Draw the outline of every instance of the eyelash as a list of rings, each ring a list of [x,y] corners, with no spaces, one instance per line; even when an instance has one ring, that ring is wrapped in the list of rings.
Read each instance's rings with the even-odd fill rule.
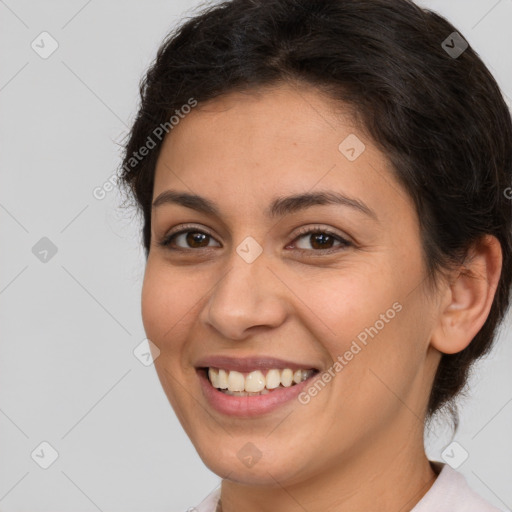
[[[313,249],[296,249],[302,253],[317,253],[328,254],[345,249],[353,245],[352,243],[329,229],[318,226],[301,228],[292,241],[293,242],[306,235],[321,234],[325,234],[330,236],[342,244],[339,248],[322,249],[317,250]],[[172,251],[180,251],[184,252],[201,250],[200,249],[188,248],[172,248],[171,245],[172,241],[178,236],[182,234],[191,232],[203,234],[213,238],[215,237],[206,231],[199,229],[195,226],[190,226],[186,225],[180,230],[176,232],[172,232],[159,241],[158,245]],[[202,248],[205,249],[212,249],[210,248]]]

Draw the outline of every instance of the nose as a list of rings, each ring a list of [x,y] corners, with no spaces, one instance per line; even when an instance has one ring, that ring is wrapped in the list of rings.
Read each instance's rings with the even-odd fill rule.
[[[225,339],[242,340],[258,328],[262,330],[276,328],[284,322],[287,315],[285,291],[283,285],[270,269],[263,252],[254,262],[248,263],[234,251],[229,261],[223,276],[218,281],[205,304],[200,314],[201,321],[213,328]]]

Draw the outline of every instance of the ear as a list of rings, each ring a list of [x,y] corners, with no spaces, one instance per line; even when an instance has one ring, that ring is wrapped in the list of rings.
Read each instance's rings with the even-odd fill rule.
[[[440,305],[438,324],[434,328],[431,338],[431,345],[442,353],[453,354],[461,351],[467,347],[484,324],[490,311],[501,274],[502,264],[502,254],[501,245],[495,236],[485,235],[473,245],[463,265],[451,275],[450,283],[446,285]]]

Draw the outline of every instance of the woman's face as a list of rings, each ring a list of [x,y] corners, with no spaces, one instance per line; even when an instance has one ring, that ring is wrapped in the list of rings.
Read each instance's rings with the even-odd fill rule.
[[[348,117],[334,116],[331,104],[313,89],[295,89],[285,85],[253,94],[234,93],[192,110],[167,136],[157,163],[153,200],[159,199],[152,212],[152,242],[147,262],[142,295],[142,315],[147,336],[161,351],[154,363],[164,389],[180,421],[205,464],[217,474],[238,482],[267,484],[299,482],[316,475],[336,472],[365,460],[365,468],[385,465],[389,460],[423,450],[423,414],[440,354],[428,346],[440,302],[427,294],[418,220],[412,202],[393,176],[386,158]],[[233,396],[214,388],[206,377],[205,366],[221,370],[217,387],[225,386],[224,376],[232,389],[273,388],[261,396]],[[338,195],[339,201],[322,201],[316,194]],[[290,373],[284,370],[307,381],[289,386]],[[191,194],[202,199],[178,200],[177,194]],[[169,235],[186,229],[161,246]],[[294,200],[289,198],[306,194],[313,197]]]

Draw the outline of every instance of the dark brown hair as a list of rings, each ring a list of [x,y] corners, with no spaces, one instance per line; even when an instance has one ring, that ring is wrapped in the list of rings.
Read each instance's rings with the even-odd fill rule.
[[[466,349],[458,353],[442,356],[428,404],[428,419],[443,406],[449,408],[457,425],[454,397],[463,391],[472,363],[489,351],[509,304],[512,275],[512,207],[506,192],[512,186],[512,127],[510,113],[496,82],[477,54],[446,19],[407,0],[229,0],[205,8],[169,34],[140,84],[141,104],[127,141],[120,176],[121,182],[143,215],[143,243],[147,257],[150,248],[151,208],[155,168],[163,137],[154,137],[158,126],[170,131],[169,118],[192,98],[201,103],[235,91],[256,89],[285,82],[307,84],[352,107],[366,132],[388,157],[394,168],[397,179],[414,200],[420,222],[425,261],[429,274],[428,283],[434,284],[443,271],[463,262],[471,245],[487,234],[496,236],[502,247],[503,269],[490,313],[484,325]],[[134,160],[134,155],[150,138],[154,146],[144,158]]]

